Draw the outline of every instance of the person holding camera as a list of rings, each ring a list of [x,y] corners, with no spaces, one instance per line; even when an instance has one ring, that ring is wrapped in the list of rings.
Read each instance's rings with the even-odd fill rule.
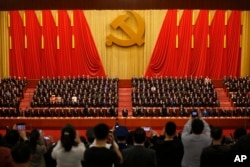
[[[61,138],[53,149],[51,154],[52,158],[56,160],[57,164],[57,167],[80,167],[82,166],[82,162],[85,150],[86,150],[85,146],[81,140],[79,134],[73,126],[69,124],[67,124],[61,131]]]
[[[36,129],[35,129],[31,131],[30,136],[29,145],[30,145],[32,157],[30,161],[30,167],[46,167],[45,163],[44,154],[45,154],[47,150],[46,145],[44,140],[44,136],[42,131],[40,132]]]
[[[200,158],[203,148],[207,147],[211,144],[212,140],[210,136],[210,128],[207,122],[203,119],[202,118],[200,113],[196,110],[192,110],[190,118],[184,126],[184,128],[181,135],[181,139],[184,147],[184,153],[182,161],[182,167],[191,167],[189,166],[195,167],[199,167],[200,165]]]
[[[114,140],[113,133],[111,133],[107,124],[103,123],[99,123],[93,128],[94,132],[95,139],[88,149],[85,151],[84,158],[83,166],[86,167],[95,167],[99,166],[106,167],[113,167],[113,165],[118,165],[118,166],[122,164],[123,158],[121,152],[120,152],[118,147]]]

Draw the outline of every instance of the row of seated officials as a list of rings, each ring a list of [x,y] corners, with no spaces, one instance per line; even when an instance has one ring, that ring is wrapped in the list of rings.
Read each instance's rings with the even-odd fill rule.
[[[78,97],[74,95],[71,97],[63,98],[59,96],[55,97],[55,95],[52,95],[49,99],[47,98],[43,98],[43,100],[40,100],[40,98],[37,98],[37,100],[32,100],[31,103],[31,107],[35,108],[36,107],[82,107],[86,106],[95,107],[109,107],[114,106],[118,107],[118,99],[117,94],[116,94],[111,97],[107,98],[97,98],[99,99],[88,97],[87,99],[85,98]]]
[[[182,77],[178,78],[172,79],[174,78],[169,79],[169,77],[164,77],[159,78],[132,78],[132,84],[133,92],[138,93],[142,92],[147,94],[155,93],[160,94],[158,93],[185,92],[191,93],[193,92],[202,93],[214,92],[214,87],[211,81],[212,80],[208,78],[202,79],[204,78],[198,78],[192,79],[184,78],[186,79],[180,78]]]
[[[249,76],[243,77],[231,77],[233,76],[226,77],[226,75],[223,79],[223,83],[225,88],[230,92],[238,92],[236,91],[240,90],[240,92],[250,92],[250,78]]]
[[[196,97],[190,98],[182,97],[178,98],[174,97],[175,98],[165,98],[161,99],[155,98],[156,99],[150,98],[148,101],[148,98],[138,99],[133,99],[132,104],[132,106],[136,106],[153,107],[160,107],[164,105],[168,107],[178,107],[182,106],[187,107],[193,107],[191,106],[198,107],[219,107],[220,105],[219,101],[215,98],[210,97],[210,98],[203,97],[199,97],[195,98]]]
[[[25,77],[23,78],[18,77],[18,78],[14,76],[14,77],[5,78],[1,79],[0,77],[0,107],[14,107],[18,108],[18,107],[20,103],[20,98],[22,98],[24,89],[27,83],[27,79]]]
[[[163,104],[167,105],[167,107],[178,107],[182,105],[189,107],[193,106],[198,107],[219,107],[219,103],[217,98],[217,94],[212,83],[210,78],[206,77],[206,78],[199,77],[201,78],[194,77],[196,78],[180,78],[164,77],[159,78],[132,78],[132,105],[134,106],[141,105],[147,107],[159,107]]]
[[[28,109],[23,112],[19,111],[14,108],[0,108],[0,117],[58,117],[117,117],[119,112],[117,107],[113,107],[109,108],[34,108]],[[190,107],[166,108],[161,108],[157,107],[153,108],[149,107],[133,107],[131,112],[133,117],[189,117],[192,112],[196,111],[200,111],[203,117],[239,117],[250,116],[250,107],[246,108],[241,108],[243,107],[231,109],[211,108],[194,108]],[[123,117],[129,117],[129,111],[124,107],[121,112]]]
[[[90,107],[109,107],[114,106],[118,107],[118,84],[119,78],[106,78],[100,77],[102,78],[96,77],[92,78],[86,77],[85,78],[81,77],[69,77],[67,78],[53,77],[52,79],[48,78],[42,78],[36,88],[31,105],[33,107],[82,107],[86,105]]]
[[[249,76],[245,77],[234,77],[230,76],[232,77],[224,77],[223,82],[225,89],[226,89],[229,96],[231,100],[234,107],[250,107],[250,78]]]
[[[204,78],[203,76],[197,77],[198,76],[193,77],[192,74],[189,78],[188,76],[183,77],[179,77],[175,76],[176,77],[171,76],[151,77],[133,77],[132,80],[132,86],[135,87],[139,86],[144,87],[142,86],[147,84],[156,85],[162,85],[172,83],[175,85],[181,84],[183,83],[187,85],[192,84],[196,84],[203,85],[203,84],[207,85],[211,85],[211,79],[207,77]]]
[[[47,117],[98,117],[96,116],[103,117],[117,117],[118,115],[118,111],[116,107],[113,106],[109,108],[33,108],[27,109],[24,111],[23,112],[15,109],[16,108],[0,108],[0,117]]]

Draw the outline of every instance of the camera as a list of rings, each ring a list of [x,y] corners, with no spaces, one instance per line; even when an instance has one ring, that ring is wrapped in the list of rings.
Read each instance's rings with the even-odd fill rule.
[[[51,137],[49,136],[44,136],[44,139],[47,140],[51,140]]]
[[[20,130],[18,131],[22,130],[26,130],[26,126],[25,123],[17,123],[17,130]]]
[[[198,112],[196,111],[192,111],[191,114],[192,118],[194,118],[198,117]]]
[[[141,127],[143,128],[145,132],[147,132],[151,131],[151,127]]]

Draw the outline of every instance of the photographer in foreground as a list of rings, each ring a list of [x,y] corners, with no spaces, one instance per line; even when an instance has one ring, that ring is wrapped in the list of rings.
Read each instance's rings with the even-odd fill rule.
[[[185,124],[181,137],[184,148],[184,155],[182,161],[182,167],[188,167],[190,166],[195,167],[199,167],[200,165],[200,159],[201,153],[203,149],[204,148],[210,145],[211,145],[212,140],[210,136],[210,128],[207,122],[206,121],[202,119],[201,114],[197,111],[193,109],[191,112],[190,120]]]

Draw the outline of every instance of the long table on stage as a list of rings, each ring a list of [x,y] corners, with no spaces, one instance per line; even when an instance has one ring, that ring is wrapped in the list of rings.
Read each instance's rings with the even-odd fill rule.
[[[7,126],[11,126],[14,124],[22,122],[26,124],[27,128],[49,129],[53,129],[57,130],[61,129],[64,125],[69,123],[79,129],[86,129],[94,126],[98,123],[102,122],[107,123],[111,128],[115,123],[116,117],[71,117],[72,118],[66,117],[55,117],[49,118],[41,117],[33,118],[35,117],[30,118],[24,117],[17,117],[15,118],[0,118],[0,129],[3,129]],[[182,118],[184,117],[118,117],[120,126],[121,125],[127,126],[128,128],[132,128],[144,126],[149,126],[155,129],[162,129],[167,121],[174,121],[177,125],[177,129],[182,129],[185,124],[189,119],[188,117]],[[203,119],[205,119],[210,125],[215,126],[219,126],[225,129],[234,129],[238,127],[250,128],[250,117],[207,117]]]

